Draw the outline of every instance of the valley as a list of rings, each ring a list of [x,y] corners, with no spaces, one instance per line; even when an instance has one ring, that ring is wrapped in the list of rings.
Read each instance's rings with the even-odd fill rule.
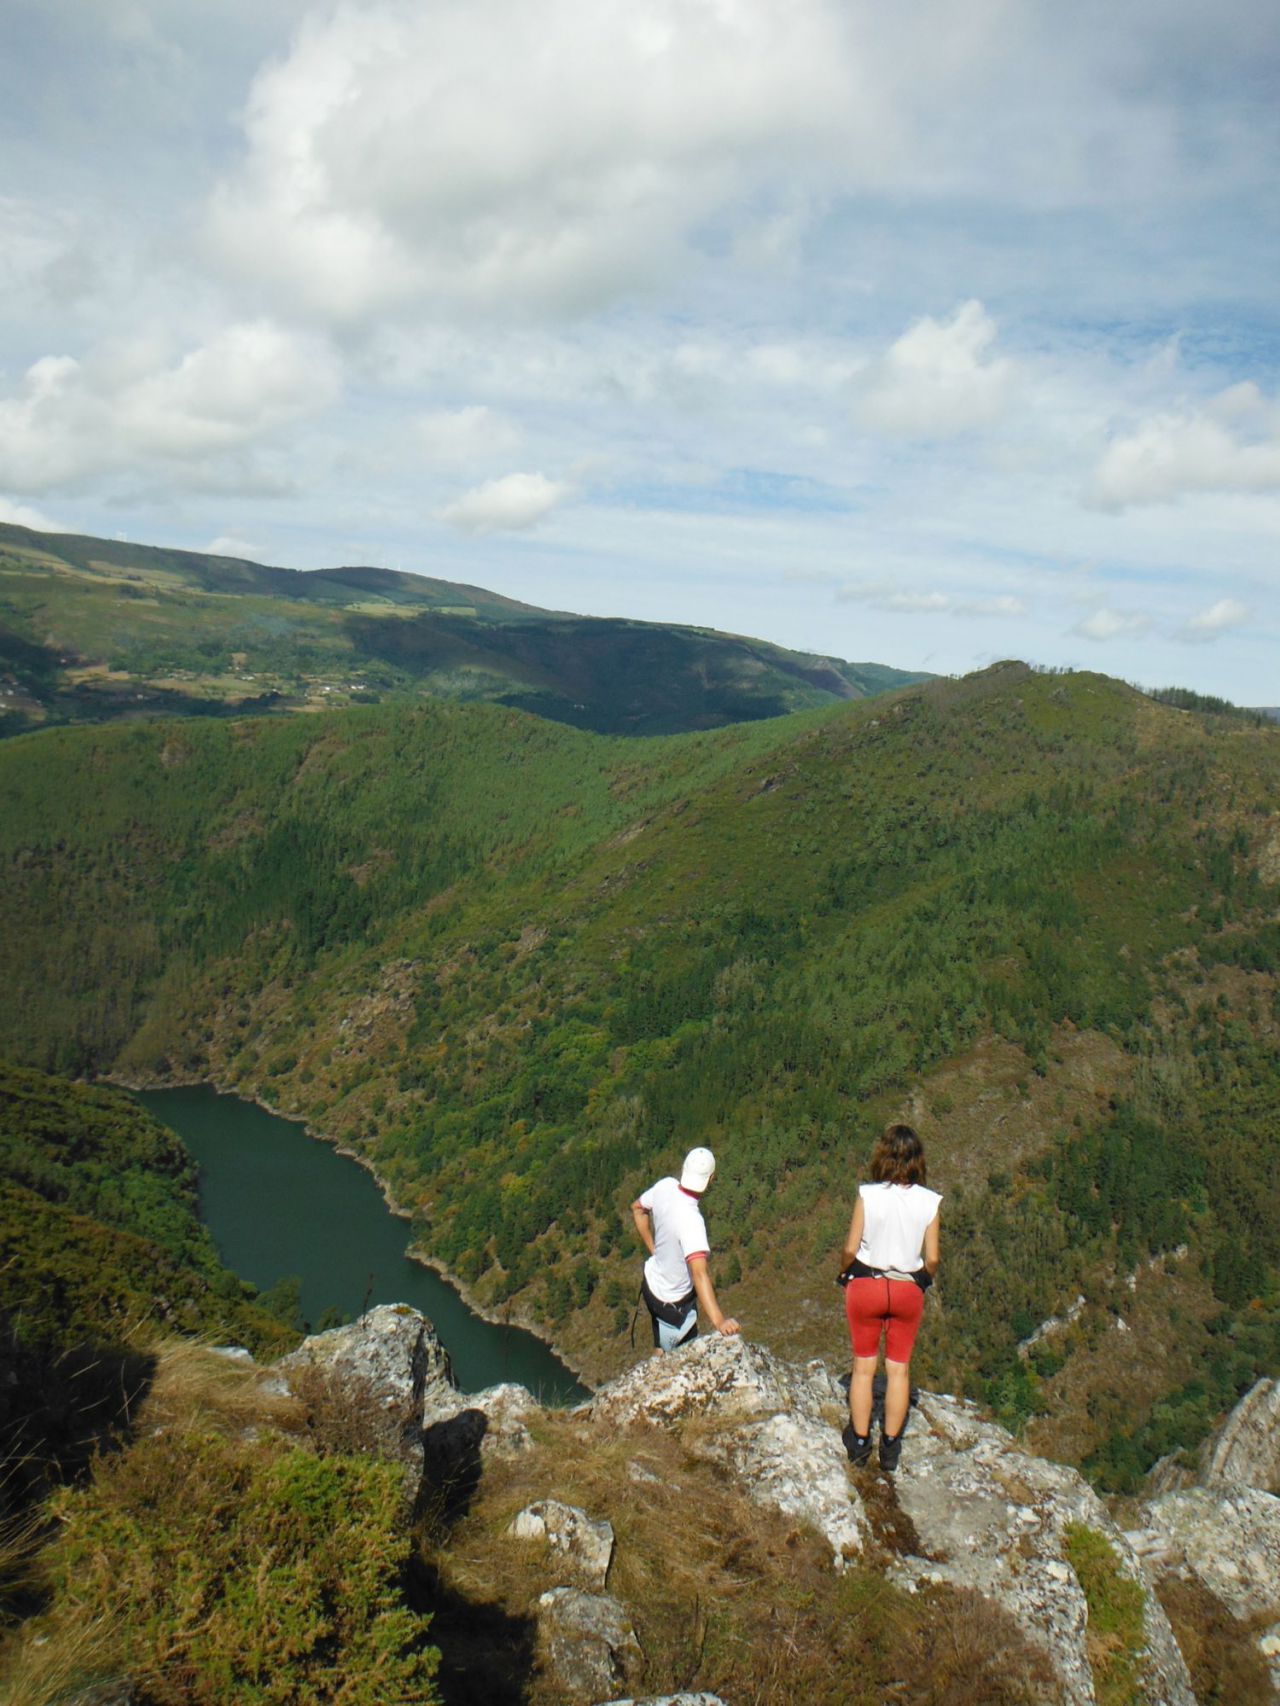
[[[1280,1349],[1280,1219],[1275,1212],[1280,736],[1255,720],[1171,709],[1103,676],[1042,674],[1012,663],[863,702],[637,744],[486,704],[353,707],[331,717],[161,721],[46,731],[3,744],[3,932],[12,954],[3,1050],[42,1067],[160,1084],[206,1080],[254,1095],[360,1153],[412,1220],[412,1238],[477,1300],[541,1331],[594,1381],[624,1365],[638,1261],[623,1215],[632,1194],[699,1141],[722,1162],[709,1212],[721,1294],[755,1337],[790,1352],[840,1357],[842,1332],[830,1274],[863,1153],[879,1123],[903,1113],[919,1125],[947,1205],[945,1273],[920,1347],[921,1379],[981,1398],[1003,1420],[1117,1490],[1134,1485],[1160,1455],[1189,1448]],[[1086,1302],[1063,1329],[1018,1347],[1082,1295]]]

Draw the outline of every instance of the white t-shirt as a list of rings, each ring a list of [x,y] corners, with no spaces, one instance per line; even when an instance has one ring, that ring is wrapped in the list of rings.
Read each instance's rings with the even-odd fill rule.
[[[690,1293],[692,1282],[687,1263],[692,1256],[709,1254],[709,1242],[698,1198],[682,1189],[675,1178],[668,1175],[639,1196],[638,1202],[652,1214],[655,1249],[644,1265],[644,1276],[653,1295],[661,1302],[675,1302]]]
[[[864,1230],[856,1258],[869,1266],[913,1274],[923,1266],[923,1242],[926,1229],[937,1213],[942,1199],[940,1194],[917,1184],[905,1186],[891,1183],[862,1184],[858,1190],[864,1206]]]

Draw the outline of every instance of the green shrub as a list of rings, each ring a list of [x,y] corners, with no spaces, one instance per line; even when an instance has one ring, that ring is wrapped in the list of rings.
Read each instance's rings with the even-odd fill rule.
[[[1065,1551],[1086,1598],[1088,1610],[1087,1649],[1099,1706],[1139,1706],[1145,1697],[1142,1687],[1145,1641],[1144,1614],[1146,1595],[1140,1584],[1121,1572],[1116,1552],[1104,1535],[1084,1524],[1070,1524],[1065,1531]]]
[[[66,1629],[104,1617],[119,1634],[118,1664],[157,1705],[279,1706],[324,1701],[329,1706],[415,1706],[438,1699],[432,1683],[440,1654],[424,1642],[429,1619],[408,1608],[399,1587],[410,1546],[403,1524],[401,1472],[394,1466],[359,1457],[322,1458],[265,1439],[248,1441],[172,1431],[139,1440],[129,1452],[102,1462],[90,1486],[61,1494],[55,1506],[63,1531],[49,1555],[53,1627]]]

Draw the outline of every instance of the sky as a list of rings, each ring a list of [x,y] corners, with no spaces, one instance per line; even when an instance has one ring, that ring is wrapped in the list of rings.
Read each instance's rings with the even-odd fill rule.
[[[1101,670],[1147,686],[1185,685],[1247,704],[1280,705],[1280,41],[1272,0],[535,0],[0,0],[0,519],[304,567],[372,563],[473,583],[549,608],[712,626],[850,659],[957,674],[1005,657]]]

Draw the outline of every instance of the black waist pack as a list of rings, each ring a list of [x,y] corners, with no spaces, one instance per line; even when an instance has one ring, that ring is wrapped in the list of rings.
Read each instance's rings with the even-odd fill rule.
[[[682,1326],[687,1317],[690,1307],[694,1305],[696,1293],[692,1289],[680,1299],[668,1303],[655,1297],[648,1285],[646,1280],[642,1275],[640,1295],[651,1315],[672,1327]]]
[[[851,1278],[882,1278],[887,1277],[885,1270],[877,1269],[856,1259],[837,1276],[837,1283],[842,1286],[846,1285]],[[909,1277],[922,1291],[926,1291],[933,1284],[933,1277],[922,1267]]]

